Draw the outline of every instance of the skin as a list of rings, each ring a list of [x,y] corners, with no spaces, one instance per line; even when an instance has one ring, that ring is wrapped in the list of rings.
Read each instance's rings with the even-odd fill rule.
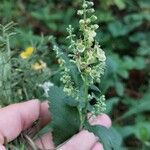
[[[36,100],[32,100],[30,101],[29,101],[17,104],[10,105],[4,108],[0,108],[0,150],[6,150],[6,149],[3,144],[6,139],[7,139],[7,143],[13,140],[19,136],[21,132],[22,132],[30,128],[34,121],[36,121],[40,117],[39,128],[45,127],[44,126],[51,121],[51,116],[49,111],[48,110],[48,106],[47,102],[41,103],[40,101]],[[62,146],[57,150],[103,150],[103,148],[102,144],[98,142],[98,138],[92,133],[87,132],[89,131],[83,130],[74,136]],[[44,134],[41,138],[36,140],[35,143],[39,148],[43,149],[42,145],[44,145],[44,149],[51,149],[55,147],[53,141],[53,139],[51,133]],[[93,125],[102,125],[109,128],[111,125],[111,121],[110,119],[107,115],[103,114],[95,118],[91,118],[89,122]]]

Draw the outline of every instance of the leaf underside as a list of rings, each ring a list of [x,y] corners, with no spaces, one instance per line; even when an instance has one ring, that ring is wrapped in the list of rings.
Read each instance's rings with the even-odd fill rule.
[[[56,146],[62,143],[68,139],[72,136],[79,131],[79,118],[78,111],[76,107],[72,107],[65,102],[65,99],[67,99],[67,95],[63,92],[63,88],[58,88],[60,87],[53,86],[52,88],[51,86],[49,93],[50,111],[52,115],[52,126],[53,132],[52,130],[53,138],[54,142]]]
[[[90,132],[94,133],[97,137],[99,137],[100,142],[103,144],[104,150],[121,150],[121,146],[119,145],[121,145],[120,140],[119,140],[117,135],[115,133],[111,128],[109,129],[103,126],[99,125],[95,125],[91,126],[88,122],[85,127],[85,129],[86,129]]]

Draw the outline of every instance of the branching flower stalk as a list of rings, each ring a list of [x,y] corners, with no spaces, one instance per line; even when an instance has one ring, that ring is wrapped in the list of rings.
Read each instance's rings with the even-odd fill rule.
[[[87,113],[89,112],[94,115],[98,115],[99,114],[105,110],[105,96],[100,93],[98,96],[93,93],[89,93],[89,88],[96,83],[100,83],[100,79],[102,74],[104,74],[105,64],[106,57],[104,52],[101,48],[99,44],[95,39],[96,35],[96,30],[97,30],[99,26],[94,22],[98,19],[97,18],[94,14],[95,11],[93,7],[94,3],[89,1],[84,0],[83,2],[82,9],[77,11],[77,14],[82,17],[81,18],[79,22],[79,29],[81,34],[78,38],[76,34],[74,34],[74,29],[70,24],[67,30],[69,34],[67,38],[70,42],[69,51],[69,61],[75,65],[76,66],[82,80],[83,84],[84,85],[80,87],[76,86],[75,82],[72,77],[71,73],[71,69],[68,66],[65,60],[62,56],[62,53],[57,49],[60,49],[56,46],[55,45],[54,49],[56,52],[60,66],[63,69],[62,74],[61,80],[63,83],[64,87],[64,91],[70,96],[74,97],[80,103],[78,107],[80,118],[80,120],[81,124],[80,129],[82,129],[86,120]],[[94,98],[96,100],[96,104],[92,106],[90,104],[90,100]],[[93,108],[92,109],[88,109],[89,105]]]

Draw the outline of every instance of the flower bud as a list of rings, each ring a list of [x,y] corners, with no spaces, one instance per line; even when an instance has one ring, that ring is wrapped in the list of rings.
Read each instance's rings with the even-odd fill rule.
[[[93,15],[90,17],[91,21],[96,21],[97,19],[98,18],[94,15]]]
[[[86,1],[87,5],[90,7],[94,6],[94,3],[92,2]]]
[[[78,10],[77,14],[79,15],[83,15],[84,11],[83,13],[83,10]]]
[[[86,21],[87,24],[91,23],[91,19],[88,18]]]
[[[94,26],[95,29],[98,29],[99,27],[98,23],[97,25],[96,23]]]
[[[77,48],[78,52],[82,53],[83,51],[84,53],[85,47],[82,43],[83,42],[78,41],[77,44]]]
[[[87,8],[88,6],[88,5],[84,3],[82,6],[83,8]]]
[[[91,9],[87,9],[87,13],[94,13],[95,11],[92,7]]]
[[[79,22],[82,26],[85,22],[82,18]]]
[[[94,31],[95,30],[99,28],[99,25],[97,24],[93,24],[95,25],[91,25],[91,27]]]

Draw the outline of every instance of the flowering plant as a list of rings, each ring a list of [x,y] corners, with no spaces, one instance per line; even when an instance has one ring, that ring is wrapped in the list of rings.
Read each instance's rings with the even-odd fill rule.
[[[39,85],[42,84],[47,81],[51,74],[50,68],[47,65],[45,61],[44,63],[45,55],[44,57],[38,54],[40,49],[43,49],[43,44],[42,46],[38,45],[34,46],[33,45],[29,46],[23,50],[20,51],[11,47],[13,39],[16,34],[14,27],[15,23],[11,22],[5,25],[0,25],[0,69],[0,99],[2,106],[5,106],[11,103],[22,101],[26,99],[42,98],[42,93],[41,89]],[[47,47],[43,53],[48,53]]]
[[[99,44],[95,39],[96,35],[96,31],[98,28],[98,24],[95,23],[97,17],[93,14],[95,10],[93,8],[94,3],[84,0],[83,2],[82,9],[76,13],[83,18],[79,22],[79,35],[74,33],[74,29],[70,24],[67,29],[68,33],[67,40],[70,43],[67,51],[63,51],[53,42],[54,46],[54,50],[60,66],[61,70],[61,75],[60,79],[63,87],[58,87],[54,86],[50,88],[49,92],[50,110],[52,113],[52,128],[54,140],[56,145],[60,144],[66,140],[74,134],[80,130],[86,129],[98,136],[103,143],[105,149],[109,149],[110,144],[108,144],[110,139],[107,137],[111,135],[106,128],[101,126],[93,126],[89,125],[88,121],[91,116],[95,116],[100,114],[104,111],[106,107],[105,102],[105,96],[101,93],[100,89],[96,86],[100,81],[102,75],[104,74],[106,57],[104,52],[101,48]],[[105,142],[105,138],[102,136],[106,136],[107,140]],[[101,137],[101,130],[103,133]],[[70,130],[68,131],[68,126]]]
[[[105,110],[105,97],[101,93],[99,89],[99,94],[95,95],[93,92],[91,93],[88,92],[90,87],[94,85],[96,83],[100,83],[100,79],[102,74],[104,73],[105,65],[105,61],[106,59],[104,51],[101,49],[99,44],[95,39],[96,33],[96,29],[98,29],[98,25],[94,23],[97,18],[94,14],[93,16],[94,10],[92,7],[94,2],[84,1],[82,6],[82,10],[78,10],[78,15],[82,16],[82,20],[81,18],[79,22],[80,28],[80,32],[81,34],[79,38],[77,38],[77,35],[73,33],[74,30],[70,24],[67,30],[69,34],[67,38],[70,42],[68,58],[69,63],[72,64],[72,67],[76,67],[77,72],[80,79],[81,84],[76,84],[71,74],[71,69],[73,68],[68,67],[66,60],[62,56],[63,54],[56,45],[55,47],[54,45],[54,49],[56,52],[60,66],[62,69],[62,75],[60,80],[63,82],[64,88],[63,87],[64,92],[66,92],[68,96],[72,96],[76,101],[80,102],[85,105],[84,106],[78,105],[78,109],[80,116],[80,123],[81,121],[80,129],[84,128],[83,127],[84,122],[86,119],[86,114],[89,112],[94,115],[98,115],[99,114]],[[96,101],[95,103],[89,111],[89,108],[90,102],[94,97]]]
[[[52,74],[47,62],[43,61],[46,57],[39,56],[38,51],[39,49],[44,47],[39,45],[33,46],[29,46],[14,57],[13,54],[16,55],[10,47],[10,42],[9,38],[15,33],[10,31],[13,27],[13,23],[8,24],[5,26],[0,26],[0,32],[3,34],[0,37],[0,65],[2,68],[0,71],[0,98],[3,97],[3,99],[8,101],[5,105],[9,104],[12,98],[18,102],[24,99],[30,99],[35,98],[44,99],[48,99],[52,116],[52,121],[49,125],[52,130],[54,141],[56,145],[61,144],[73,135],[81,130],[85,129],[96,134],[104,145],[104,149],[109,150],[113,147],[115,150],[116,145],[111,140],[111,134],[110,130],[102,126],[91,126],[88,122],[91,116],[96,116],[102,113],[106,108],[105,101],[105,97],[97,85],[101,82],[101,76],[104,74],[106,57],[104,52],[101,48],[99,44],[95,39],[98,26],[95,22],[97,18],[94,14],[93,4],[95,3],[84,0],[82,7],[77,13],[81,18],[79,22],[79,35],[75,34],[74,28],[70,25],[67,29],[68,33],[67,40],[69,46],[67,51],[62,51],[56,43],[53,38],[48,37],[46,41],[51,42],[60,66],[58,72],[61,70],[60,77],[62,84],[61,86],[57,86],[49,81],[57,72]],[[44,89],[41,93],[40,89]],[[44,43],[42,38],[42,43]]]

